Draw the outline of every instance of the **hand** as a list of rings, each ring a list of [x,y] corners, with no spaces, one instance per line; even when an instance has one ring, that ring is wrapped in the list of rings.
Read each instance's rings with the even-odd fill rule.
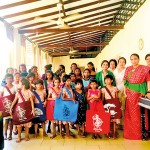
[[[148,93],[144,96],[147,97],[149,100],[150,98],[150,93]]]
[[[12,117],[12,110],[11,108],[9,112],[10,114]]]
[[[124,98],[127,98],[127,96],[125,92],[124,94]]]
[[[35,110],[33,108],[31,114],[33,114],[34,117],[35,115]]]
[[[76,101],[75,99],[74,99],[72,99],[75,105]]]
[[[44,102],[44,107],[46,107],[47,103],[47,101]]]

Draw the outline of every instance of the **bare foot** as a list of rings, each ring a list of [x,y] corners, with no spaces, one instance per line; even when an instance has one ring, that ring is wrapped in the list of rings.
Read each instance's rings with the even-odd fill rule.
[[[49,136],[44,132],[43,135],[45,137]]]
[[[21,137],[19,137],[16,141],[16,143],[20,143],[21,141]]]
[[[29,137],[25,137],[25,141],[29,141],[31,139]]]
[[[34,138],[37,138],[37,134],[34,134]]]
[[[55,135],[51,135],[50,138],[51,139],[55,138],[56,137],[56,133]]]

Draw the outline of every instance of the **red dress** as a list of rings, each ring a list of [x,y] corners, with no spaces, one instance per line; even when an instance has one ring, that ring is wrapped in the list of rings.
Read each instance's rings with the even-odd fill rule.
[[[132,90],[126,88],[127,99],[126,100],[126,105],[124,121],[124,138],[129,139],[136,140],[140,140],[142,135],[141,130],[140,113],[140,106],[138,104],[139,98],[141,97],[141,93],[136,92]],[[134,84],[140,84],[144,82],[150,81],[150,75],[149,71],[150,71],[148,67],[146,66],[140,65],[139,67],[134,70],[133,66],[127,67],[125,72],[124,79],[125,80],[127,79],[129,83]],[[131,72],[132,70],[133,72],[130,77],[129,75]]]

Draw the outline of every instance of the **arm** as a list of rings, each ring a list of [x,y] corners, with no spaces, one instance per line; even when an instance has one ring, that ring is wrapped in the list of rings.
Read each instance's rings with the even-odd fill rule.
[[[102,92],[102,102],[104,102],[105,96],[104,92],[103,94]]]
[[[101,93],[99,89],[98,95],[94,95],[94,99],[95,101],[99,101],[100,99],[100,95]]]
[[[147,81],[147,85],[148,93],[146,95],[147,98],[150,99],[150,81]]]
[[[14,106],[17,102],[18,100],[18,96],[16,94],[14,101],[13,101],[11,106],[10,109],[10,114],[12,117],[12,111]]]
[[[89,101],[93,100],[94,97],[92,96],[90,96],[90,92],[88,91],[87,97],[87,101]]]
[[[34,104],[33,100],[33,96],[31,96],[30,99],[32,109],[32,113],[34,117],[35,115]]]

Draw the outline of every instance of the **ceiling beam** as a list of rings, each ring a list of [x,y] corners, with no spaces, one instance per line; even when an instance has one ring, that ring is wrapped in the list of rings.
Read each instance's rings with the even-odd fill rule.
[[[76,47],[86,47],[99,46],[105,46],[109,44],[106,42],[102,42],[100,43],[93,43],[83,44],[85,43],[81,44],[56,44],[46,45],[39,48],[59,48],[64,47],[62,48]]]
[[[25,30],[21,30],[17,31],[20,33],[18,34],[33,33],[37,33],[35,32],[42,33],[48,33],[52,32],[56,33],[69,32],[73,32],[88,31],[95,31],[108,30],[106,31],[111,30],[120,30],[124,28],[124,26],[122,25],[120,26],[102,26],[86,27],[71,28],[65,29],[33,29]]]
[[[101,52],[102,51],[93,51],[89,52],[83,52],[71,53],[67,52],[53,53],[49,53],[49,55],[54,56],[68,55],[78,55],[87,54],[85,55],[92,54],[97,54]],[[48,51],[47,50],[47,52],[48,52]]]
[[[24,0],[24,1],[13,3],[1,6],[0,5],[0,10],[7,9],[9,8],[18,6],[30,3],[40,1],[38,0]]]

